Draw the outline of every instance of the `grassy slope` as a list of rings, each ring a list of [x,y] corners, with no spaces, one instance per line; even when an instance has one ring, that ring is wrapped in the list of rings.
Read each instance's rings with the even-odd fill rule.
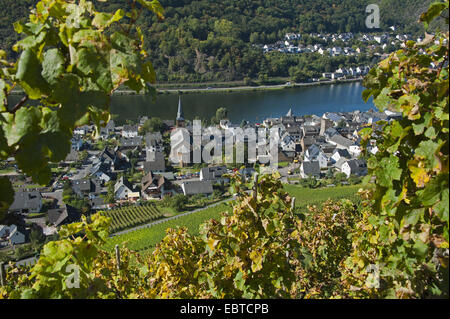
[[[231,210],[230,206],[224,204],[209,208],[194,214],[186,216],[147,228],[139,230],[122,235],[110,238],[104,248],[110,251],[117,244],[121,245],[126,242],[127,247],[133,250],[145,252],[145,251],[152,250],[155,245],[164,238],[166,229],[180,226],[184,226],[188,228],[188,232],[193,235],[197,235],[199,231],[199,225],[205,221],[213,218],[218,219],[223,211]],[[330,198],[332,199],[349,198],[349,199],[356,198],[356,193],[360,187],[359,185],[319,189],[308,189],[290,185],[286,185],[285,188],[292,196],[296,197],[296,207],[302,207],[309,205],[318,204]]]

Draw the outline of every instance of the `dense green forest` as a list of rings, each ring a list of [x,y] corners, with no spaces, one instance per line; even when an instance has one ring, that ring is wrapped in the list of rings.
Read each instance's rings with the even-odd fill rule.
[[[387,31],[391,25],[395,25],[398,31],[414,34],[420,31],[421,26],[417,23],[419,12],[423,12],[430,0],[372,0],[368,1],[344,0],[337,1],[325,0],[244,0],[240,1],[224,0],[162,0],[161,3],[165,9],[165,20],[158,22],[156,17],[147,12],[143,12],[138,21],[144,33],[146,44],[158,76],[158,82],[204,82],[256,80],[262,83],[269,83],[269,79],[290,77],[295,81],[301,81],[318,76],[323,72],[333,71],[343,65],[356,66],[375,62],[368,55],[347,57],[343,56],[332,58],[315,54],[288,55],[281,53],[263,54],[261,49],[253,47],[252,44],[273,43],[283,39],[287,32],[299,32],[306,33],[317,32],[338,33],[351,31],[356,33],[369,31],[365,26],[366,13],[365,9],[368,3],[379,3],[381,12],[381,31]],[[11,48],[18,36],[13,32],[12,23],[27,16],[27,10],[38,0],[1,0],[0,5],[2,16],[0,20],[0,48],[6,50],[11,57],[16,57]],[[98,8],[110,12],[128,6],[128,0],[110,0],[105,2],[94,1]]]

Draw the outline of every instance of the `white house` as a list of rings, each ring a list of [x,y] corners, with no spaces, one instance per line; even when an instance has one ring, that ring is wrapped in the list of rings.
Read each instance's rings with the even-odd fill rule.
[[[127,179],[122,176],[116,183],[114,187],[114,194],[116,199],[123,200],[127,200],[131,195],[135,196],[132,185],[129,183]]]
[[[361,153],[361,149],[360,146],[356,145],[352,145],[348,147],[348,149],[350,153],[351,154],[355,157],[359,157]]]
[[[328,158],[322,150],[315,144],[313,144],[306,150],[305,155],[304,161],[307,162],[311,162],[315,161],[319,162],[320,169],[321,168],[327,168],[328,164]]]
[[[350,175],[363,176],[367,174],[367,165],[365,161],[357,159],[353,159],[353,160],[346,161],[341,167],[341,171],[347,175],[347,177],[350,177]]]
[[[335,163],[339,161],[341,158],[350,159],[351,157],[349,152],[345,149],[336,149],[333,153],[331,157],[331,158]]]

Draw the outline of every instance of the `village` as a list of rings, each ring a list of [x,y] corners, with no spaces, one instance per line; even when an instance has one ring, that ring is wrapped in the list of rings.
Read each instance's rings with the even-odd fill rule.
[[[150,118],[144,116],[136,123],[116,125],[113,119],[96,134],[94,126],[81,126],[74,131],[71,150],[66,159],[52,168],[53,178],[51,184],[44,187],[35,184],[19,172],[12,158],[2,164],[2,175],[8,175],[15,188],[15,199],[9,210],[10,226],[0,225],[0,253],[23,245],[50,239],[55,236],[60,226],[78,221],[81,217],[100,210],[105,211],[139,205],[148,202],[162,203],[159,210],[164,211],[166,206],[176,207],[175,213],[208,205],[233,196],[228,192],[229,175],[238,172],[250,181],[254,173],[261,171],[263,155],[258,155],[255,161],[244,164],[235,163],[225,164],[191,163],[193,138],[192,121],[185,119],[180,97],[175,120],[162,120],[161,131],[143,132],[143,128]],[[286,115],[276,118],[267,118],[261,123],[250,124],[246,122],[237,125],[224,118],[215,128],[233,136],[241,128],[278,128],[280,140],[278,148],[278,169],[283,183],[312,188],[360,183],[363,176],[367,175],[367,163],[361,154],[360,137],[358,133],[365,125],[375,125],[379,120],[388,121],[400,115],[390,112],[380,113],[376,111],[340,113],[328,112],[320,116],[314,115],[296,116],[290,109]],[[171,134],[181,127],[181,150],[170,144]],[[30,249],[24,249],[16,258],[30,254]],[[202,149],[210,138],[203,138],[201,144]],[[369,147],[371,153],[376,153],[378,149]],[[162,213],[158,217],[169,216]]]
[[[356,35],[351,32],[335,34],[330,34],[312,33],[308,34],[294,33],[287,33],[284,38],[274,43],[268,44],[254,44],[254,46],[260,49],[267,54],[274,52],[279,52],[289,54],[309,54],[313,53],[331,57],[351,57],[361,55],[365,56],[369,55],[379,59],[387,58],[388,54],[400,48],[405,46],[405,42],[412,39],[411,34],[399,34],[395,33],[395,27],[391,26],[391,32],[387,32],[378,34],[364,33]],[[331,72],[323,72],[321,77],[313,78],[309,79],[310,82],[317,82],[329,80],[348,79],[358,78],[367,74],[370,69],[370,65],[356,65],[354,66],[343,66]],[[418,38],[416,42],[421,42],[422,38]]]
[[[339,34],[326,34],[314,33],[306,34],[310,42],[316,42],[318,43],[305,45],[300,41],[306,36],[299,33],[286,33],[284,39],[272,44],[259,44],[254,46],[260,47],[265,53],[273,52],[292,53],[298,54],[307,53],[318,53],[322,55],[327,54],[331,56],[338,56],[342,55],[351,56],[363,53],[372,52],[376,54],[380,54],[389,49],[405,46],[405,41],[412,39],[411,34],[397,34],[393,33],[371,34],[361,34],[357,36],[351,32]],[[395,27],[391,27],[391,31],[395,31]],[[422,42],[421,37],[416,42]]]

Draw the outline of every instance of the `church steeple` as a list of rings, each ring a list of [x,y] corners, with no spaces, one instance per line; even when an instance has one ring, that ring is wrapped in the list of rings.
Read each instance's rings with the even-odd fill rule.
[[[176,123],[177,127],[181,127],[184,126],[185,119],[184,118],[184,114],[182,108],[181,101],[181,97],[179,97],[178,110],[177,114]]]

